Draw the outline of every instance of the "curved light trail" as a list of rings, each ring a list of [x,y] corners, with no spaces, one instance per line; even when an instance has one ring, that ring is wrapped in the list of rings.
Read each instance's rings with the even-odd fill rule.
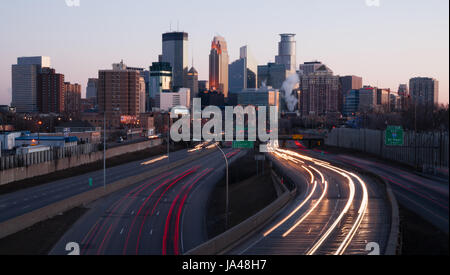
[[[360,177],[355,174],[340,168],[334,166],[327,162],[302,155],[292,151],[279,149],[275,149],[273,153],[286,160],[291,160],[297,158],[307,161],[313,162],[315,164],[339,174],[348,179],[348,182],[350,191],[349,198],[346,205],[332,225],[328,229],[306,254],[311,255],[317,252],[317,251],[337,227],[349,210],[354,201],[356,191],[354,182],[353,182],[352,177],[357,179],[362,189],[362,200],[358,211],[358,215],[349,231],[335,253],[335,255],[342,255],[350,244],[359,228],[366,213],[368,205],[368,192],[366,184]],[[315,204],[296,224],[283,234],[283,238],[287,236],[308,217],[321,202],[326,194],[328,183],[326,183],[326,187],[320,199]],[[310,165],[309,167],[320,174],[322,178],[322,182],[324,182],[323,174],[318,170]]]
[[[262,235],[265,237],[270,234],[279,227],[283,224],[299,211],[311,198],[315,192],[315,191],[317,187],[317,180],[316,182],[313,173],[307,168],[303,166],[301,167],[304,169],[310,174],[311,178],[311,184],[314,183],[314,185],[311,192],[309,194],[307,198],[299,205],[288,215],[278,223]]]

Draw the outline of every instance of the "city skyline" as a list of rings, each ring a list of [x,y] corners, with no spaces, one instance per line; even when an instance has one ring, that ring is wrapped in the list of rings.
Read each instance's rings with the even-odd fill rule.
[[[354,0],[339,4],[334,1],[299,1],[295,3],[288,1],[277,2],[261,1],[254,5],[228,0],[221,15],[211,15],[212,8],[203,1],[188,4],[178,1],[172,1],[181,8],[168,15],[171,5],[157,6],[146,3],[128,5],[123,2],[81,1],[79,7],[68,7],[64,1],[41,1],[37,3],[21,0],[4,4],[0,17],[2,21],[0,35],[6,38],[0,47],[0,104],[11,104],[11,64],[15,64],[18,56],[51,56],[53,68],[65,75],[67,81],[81,84],[84,97],[88,79],[98,77],[98,70],[109,68],[113,62],[123,59],[129,66],[148,68],[162,54],[161,35],[168,31],[184,31],[189,34],[188,51],[189,68],[193,58],[200,80],[208,80],[208,68],[211,37],[219,34],[227,39],[230,61],[238,59],[239,47],[249,45],[259,66],[275,61],[280,33],[295,33],[297,44],[297,64],[318,59],[328,66],[338,75],[354,75],[363,76],[363,84],[396,90],[400,84],[409,83],[409,79],[420,76],[436,78],[440,84],[440,103],[449,103],[448,60],[448,2],[440,0],[428,1],[397,1],[393,3],[381,0],[379,7],[368,6],[364,0]],[[284,23],[277,23],[270,20],[261,28],[258,19],[269,16],[276,18],[285,17]],[[141,12],[146,8],[158,11],[147,17]],[[94,16],[101,9],[108,11],[98,18]],[[152,28],[143,28],[143,24],[150,20]],[[274,14],[267,14],[267,10],[271,10]],[[238,4],[245,7],[236,9]],[[252,7],[252,12],[244,8]],[[134,24],[137,28],[128,28]],[[60,35],[65,39],[56,39]]]

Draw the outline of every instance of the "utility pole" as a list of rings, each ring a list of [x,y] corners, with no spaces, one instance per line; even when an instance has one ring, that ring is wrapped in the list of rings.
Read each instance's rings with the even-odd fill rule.
[[[170,120],[171,122],[170,112],[168,112],[168,123],[167,140],[167,155],[168,161],[170,164]]]
[[[104,189],[106,189],[106,89],[104,89],[104,104],[103,109],[104,107],[103,117],[104,131],[103,136],[104,134],[103,141],[103,181]]]
[[[225,223],[226,229],[228,229],[229,221],[229,168],[228,159],[226,155],[222,149],[220,147],[216,141],[214,144],[219,150],[220,150],[224,157],[226,164],[226,199],[225,218]]]

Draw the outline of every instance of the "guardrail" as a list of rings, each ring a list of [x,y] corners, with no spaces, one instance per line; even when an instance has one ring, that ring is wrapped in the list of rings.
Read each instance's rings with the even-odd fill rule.
[[[18,217],[13,218],[4,222],[0,223],[0,239],[25,229],[39,222],[46,220],[71,209],[79,206],[84,205],[129,186],[145,180],[166,171],[189,163],[197,159],[216,151],[216,149],[209,149],[209,150],[176,162],[155,169],[151,171],[123,179],[107,185],[106,188],[100,187],[90,191],[68,198],[58,202],[33,211]]]

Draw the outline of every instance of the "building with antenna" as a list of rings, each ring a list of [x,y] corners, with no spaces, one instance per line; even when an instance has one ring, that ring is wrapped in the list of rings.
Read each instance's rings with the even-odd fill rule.
[[[188,33],[182,32],[171,32],[162,34],[162,62],[168,62],[172,68],[173,82],[173,89],[176,90],[184,86],[185,82],[185,77],[188,71]]]

